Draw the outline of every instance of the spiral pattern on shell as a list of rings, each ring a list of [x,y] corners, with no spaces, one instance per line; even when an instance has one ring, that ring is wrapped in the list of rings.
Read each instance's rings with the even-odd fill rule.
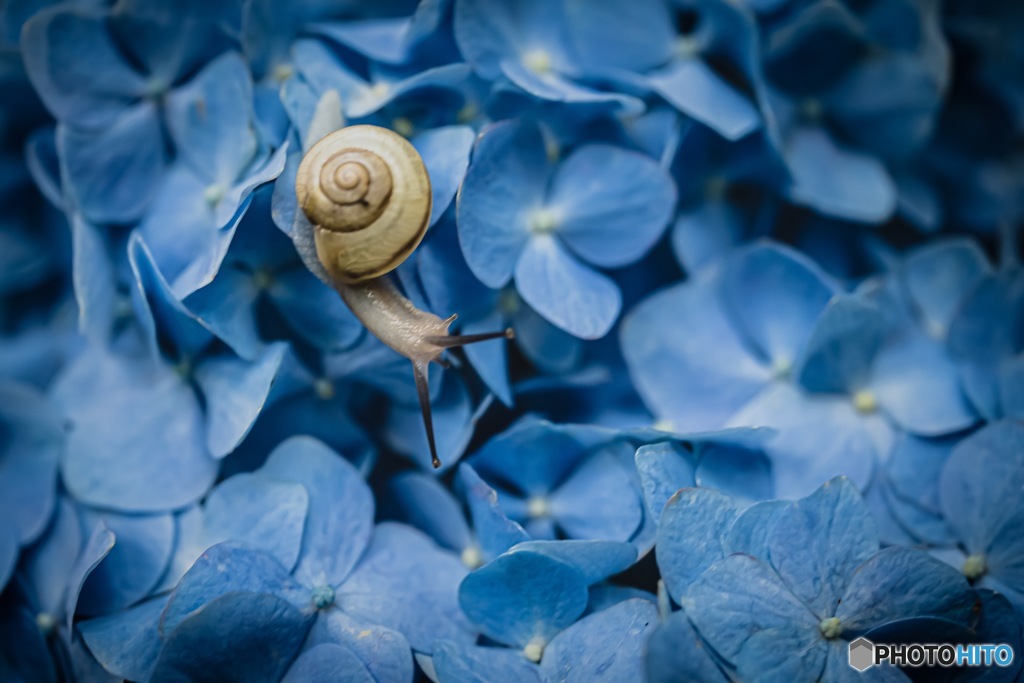
[[[403,262],[421,241],[429,222],[431,207],[431,189],[428,175],[419,154],[407,140],[392,131],[374,126],[360,125],[341,129],[326,136],[314,145],[302,159],[296,179],[296,191],[299,204],[315,228],[317,255],[329,274],[339,281],[352,284],[366,281],[385,274]]]

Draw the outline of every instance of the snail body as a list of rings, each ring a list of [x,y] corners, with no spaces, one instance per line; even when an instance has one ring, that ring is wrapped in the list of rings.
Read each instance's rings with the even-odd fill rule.
[[[313,226],[316,255],[342,299],[368,330],[389,347],[412,361],[418,394],[434,467],[440,466],[433,434],[427,379],[429,362],[439,360],[446,349],[479,341],[512,336],[511,330],[481,335],[450,335],[448,331],[456,315],[443,319],[430,312],[419,310],[399,291],[388,275],[414,251],[426,234],[432,207],[429,175],[417,151],[407,140],[387,129],[366,125],[345,127],[322,138],[303,156],[296,178],[296,193],[299,205]]]

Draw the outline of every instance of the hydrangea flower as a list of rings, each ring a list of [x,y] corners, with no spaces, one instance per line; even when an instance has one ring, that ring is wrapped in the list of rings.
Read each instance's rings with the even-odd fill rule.
[[[658,416],[679,429],[719,426],[769,426],[780,432],[768,445],[778,493],[787,497],[808,491],[833,474],[845,473],[862,488],[870,482],[876,458],[889,455],[893,425],[923,435],[949,434],[969,426],[977,419],[960,394],[957,368],[939,345],[914,328],[892,324],[885,308],[865,295],[841,296],[839,286],[802,256],[780,246],[759,243],[741,250],[713,272],[658,294],[634,310],[623,330],[623,349],[640,393]],[[665,376],[678,376],[680,382],[664,382]]]
[[[675,205],[675,190],[670,178],[651,160],[633,152],[611,146],[590,145],[579,148],[554,168],[547,160],[540,132],[533,126],[508,121],[489,128],[479,139],[457,203],[459,238],[469,267],[480,281],[493,288],[504,287],[514,276],[516,289],[530,306],[553,324],[581,338],[603,337],[618,316],[622,296],[614,283],[587,264],[606,268],[626,266],[640,258],[657,241]]]
[[[506,649],[441,641],[431,663],[441,680],[461,680],[472,671],[488,672],[489,679],[498,680],[585,680],[609,669],[623,675],[637,675],[641,665],[641,648],[644,633],[653,622],[656,611],[651,601],[627,599],[580,620],[589,603],[587,587],[628,566],[635,560],[635,551],[627,544],[587,541],[524,542],[466,577],[459,589],[460,604],[473,623],[492,641],[510,646]]]
[[[129,244],[140,338],[124,337],[124,343],[138,342],[136,353],[119,355],[97,347],[79,355],[65,370],[54,388],[54,399],[72,424],[61,466],[65,484],[78,499],[97,506],[135,512],[165,511],[183,507],[199,499],[211,486],[217,474],[218,460],[239,444],[267,400],[272,383],[283,356],[283,347],[270,347],[253,363],[219,350],[214,337],[173,296],[167,283],[157,271],[143,242],[137,238]]]
[[[668,58],[671,29],[664,4],[658,0],[629,3],[613,0],[596,8],[581,2],[548,3],[537,0],[517,0],[507,3],[490,0],[455,0],[453,20],[455,35],[460,51],[478,74],[489,81],[502,79],[536,98],[600,110],[615,109],[640,111],[642,102],[626,93],[599,90],[586,81],[599,79],[608,70],[642,70],[659,64]],[[644,41],[629,40],[631,35],[643,35]]]
[[[498,491],[498,503],[510,519],[520,523],[534,539],[553,539],[562,535],[567,538],[630,541],[638,531],[644,518],[642,501],[637,487],[622,484],[631,480],[630,461],[619,456],[615,448],[594,448],[584,439],[576,440],[572,431],[543,421],[527,419],[488,443],[468,461],[484,480]],[[627,458],[635,450],[626,446]]]
[[[726,497],[699,489],[681,491],[664,510],[659,528],[658,559],[671,595],[682,605],[692,624],[726,666],[740,677],[786,676],[801,680],[842,680],[855,675],[847,664],[847,641],[885,627],[888,637],[912,637],[913,629],[972,627],[978,598],[963,578],[920,551],[899,548],[881,550],[869,512],[849,480],[830,481],[809,497],[789,504],[771,503],[754,506],[740,516]],[[892,669],[881,668],[869,674],[881,680],[905,680]]]
[[[125,673],[143,672],[151,680],[194,675],[202,671],[230,671],[236,658],[253,647],[254,640],[272,633],[278,646],[263,654],[249,675],[275,681],[286,672],[299,651],[330,643],[345,650],[350,660],[379,680],[409,680],[412,670],[410,647],[429,654],[437,637],[467,643],[473,633],[457,616],[456,587],[466,572],[459,561],[410,528],[389,522],[374,527],[372,493],[352,466],[314,439],[296,438],[280,445],[258,472],[232,478],[204,506],[201,527],[179,550],[187,558],[203,544],[228,539],[203,551],[177,583],[168,599],[157,601],[124,621],[108,620],[87,628],[87,642],[107,661],[119,667],[117,640],[122,629],[148,617],[148,642],[139,643]],[[246,506],[256,510],[263,494],[278,502],[257,530],[242,518],[231,518]],[[194,657],[195,643],[217,637],[217,633],[237,634],[199,660]],[[300,658],[294,666],[314,666]]]
[[[259,139],[253,125],[253,86],[247,65],[237,53],[227,53],[209,64],[194,78],[167,96],[167,123],[178,154],[139,228],[139,232],[150,247],[159,268],[180,299],[208,282],[215,274],[238,219],[238,214],[246,210],[253,189],[276,178],[284,168],[287,146],[282,146],[272,154],[265,141]]]
[[[1024,585],[1019,578],[1023,549],[1019,532],[1022,507],[1019,492],[1024,483],[1024,426],[1014,420],[993,423],[959,443],[944,464],[938,486],[939,500],[943,517],[957,545],[957,552],[939,554],[961,570],[965,576],[975,584],[998,591],[1010,600],[1018,614],[1024,613]]]
[[[0,646],[0,659],[3,663],[5,674],[13,680],[57,681],[72,676],[80,666],[89,671],[89,657],[73,634],[73,621],[82,588],[96,565],[109,553],[115,543],[114,534],[104,525],[84,518],[72,501],[62,497],[55,505],[53,517],[43,535],[26,551],[0,606],[0,620],[3,624],[4,637]]]
[[[154,3],[142,1],[122,4],[123,11],[111,12],[100,7],[58,5],[40,12],[26,23],[23,42],[26,69],[38,93],[59,122],[57,133],[67,193],[89,220],[100,222],[126,222],[139,218],[152,200],[169,162],[161,132],[165,114],[164,97],[199,65],[228,46],[227,38],[216,20],[216,13],[188,11],[172,19]]]

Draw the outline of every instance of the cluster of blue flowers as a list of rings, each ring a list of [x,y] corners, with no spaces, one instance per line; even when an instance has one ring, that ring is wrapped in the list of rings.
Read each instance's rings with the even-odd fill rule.
[[[1024,4],[994,0],[10,0],[0,3],[0,626],[0,681],[486,682],[625,681],[1015,681],[1024,663],[1024,276],[1019,230],[1024,223]],[[429,383],[441,470],[434,471],[408,362],[368,333],[293,243],[298,162],[320,136],[353,122],[384,126],[411,140],[431,176],[432,212],[426,239],[392,276],[418,308],[457,317],[460,335],[513,328],[516,338],[450,352]],[[846,664],[848,643],[862,636],[882,642],[1008,643],[1018,655],[1011,667],[920,672],[881,665],[861,674]]]

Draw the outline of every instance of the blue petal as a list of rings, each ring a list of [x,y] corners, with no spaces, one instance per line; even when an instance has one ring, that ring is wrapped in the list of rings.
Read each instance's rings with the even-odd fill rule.
[[[160,121],[155,104],[144,102],[123,111],[109,128],[99,132],[82,132],[60,125],[57,130],[57,145],[61,155],[67,191],[75,204],[89,220],[99,223],[129,223],[142,216],[160,183],[166,164]]]
[[[668,6],[658,0],[615,0],[595,5],[584,0],[571,0],[565,4],[565,24],[569,38],[583,70],[623,69],[642,73],[671,59],[675,37]]]
[[[550,497],[551,514],[568,538],[626,541],[631,538],[643,519],[643,505],[637,493],[631,486],[622,486],[632,474],[610,454],[602,453],[586,459]]]
[[[673,428],[683,431],[695,431],[722,427],[728,418],[760,391],[770,377],[768,369],[754,359],[723,309],[712,284],[698,280],[654,294],[636,307],[623,321],[621,347],[634,384],[648,406],[657,417],[670,421]]]
[[[58,502],[49,526],[43,536],[25,551],[20,562],[20,569],[33,595],[34,609],[49,614],[58,620],[63,616],[69,575],[77,560],[83,546],[84,531],[80,525],[76,509],[68,500],[62,498]]]
[[[24,38],[21,43],[26,69],[37,92],[57,119],[80,128],[93,129],[107,126],[145,92],[145,83],[142,77],[128,66],[128,62],[116,47],[103,16],[97,12],[61,6],[36,14],[24,27]]]
[[[0,533],[0,590],[4,589],[13,572],[19,556],[19,545],[16,537],[11,528],[4,528]]]
[[[494,640],[523,648],[532,642],[541,646],[546,645],[554,635],[577,620],[586,608],[587,600],[586,584],[581,573],[571,566],[542,554],[525,551],[504,555],[466,577],[459,589],[459,603],[466,614],[483,633]]]
[[[218,464],[205,449],[202,411],[194,392],[170,367],[129,361],[91,351],[79,357],[58,382],[54,395],[73,424],[62,463],[64,483],[77,499],[96,506],[129,512],[157,512],[180,508],[199,499],[210,487],[216,476]]]
[[[635,453],[635,462],[642,486],[647,515],[655,519],[659,519],[665,506],[676,492],[683,488],[695,486],[694,467],[688,460],[677,443],[663,442],[641,446]]]
[[[711,658],[707,648],[683,611],[678,611],[673,613],[652,631],[648,640],[646,656],[646,679],[651,683],[682,683],[682,681],[702,681],[708,683],[724,683],[728,680]]]
[[[222,457],[233,451],[249,431],[265,405],[287,347],[283,344],[274,344],[252,363],[230,356],[213,357],[205,361],[196,369],[195,378],[206,400],[206,442],[209,452],[215,457]]]
[[[483,554],[484,560],[488,561],[502,554],[521,542],[528,540],[529,536],[519,524],[510,520],[499,506],[497,494],[494,489],[487,485],[469,464],[460,464],[458,475],[458,484],[462,491],[469,509],[477,541]]]
[[[268,293],[280,313],[299,336],[325,351],[331,351],[345,349],[355,344],[362,335],[364,329],[334,290],[326,287],[304,268],[296,267],[282,273],[276,273]]]
[[[830,123],[857,146],[883,158],[903,160],[913,157],[933,134],[948,85],[948,68],[936,68],[915,54],[889,51],[864,59],[839,83],[828,92],[825,98]]]
[[[251,125],[253,88],[248,66],[238,53],[228,53],[209,64],[192,81],[170,93],[167,103],[167,123],[179,155],[194,171],[208,182],[226,187],[234,182],[256,153],[258,143]]]
[[[536,236],[529,241],[515,268],[516,287],[523,298],[531,307],[553,324],[575,336],[585,339],[598,339],[607,334],[617,318],[622,304],[622,295],[612,280],[581,263],[561,246],[554,236]]]
[[[771,458],[777,496],[789,498],[808,495],[826,481],[838,475],[846,475],[862,490],[870,483],[878,455],[878,448],[869,429],[869,421],[856,411],[848,399],[821,395],[808,395],[789,385],[778,384],[763,393],[732,418],[731,424],[735,426],[764,425],[776,430],[777,434],[765,447]]]
[[[460,552],[469,547],[472,541],[469,527],[459,504],[447,489],[433,476],[416,472],[405,472],[394,477],[389,484],[390,499],[401,511],[403,519],[428,535],[442,547],[455,552]],[[460,472],[466,465],[460,465]]]
[[[731,308],[742,327],[767,358],[777,367],[785,370],[795,362],[811,334],[818,318],[837,289],[828,276],[810,260],[790,248],[768,242],[754,244],[738,253],[732,261],[724,279],[724,286]]]
[[[817,681],[825,665],[826,651],[818,629],[819,620],[794,596],[782,584],[772,570],[758,560],[746,555],[733,555],[716,562],[691,586],[682,603],[693,624],[714,650],[722,656],[742,679],[795,680]]]
[[[90,575],[83,589],[78,609],[84,614],[108,613],[128,607],[148,596],[158,583],[170,561],[175,539],[175,524],[170,514],[148,516],[106,515],[86,514],[85,519],[96,519],[114,534],[115,543],[111,551]]]
[[[1019,271],[1006,270],[990,276],[983,276],[962,302],[949,328],[948,344],[958,359],[968,360],[983,366],[988,366],[1012,355],[1019,345],[1016,330],[1020,324],[1024,289]],[[995,320],[1008,321],[1003,325],[992,325]]]
[[[939,492],[943,515],[953,532],[970,553],[986,553],[990,551],[998,534],[1012,522],[1019,507],[1019,495],[1024,486],[1024,426],[1011,420],[993,423],[960,442],[949,457],[942,473]]]
[[[179,300],[156,265],[152,252],[138,233],[133,233],[129,240],[128,250],[129,262],[135,281],[132,290],[132,300],[136,313],[148,336],[147,340],[154,354],[161,350],[171,356],[172,363],[184,360],[191,362],[201,353],[214,337]],[[170,348],[160,350],[159,343],[167,342]]]
[[[321,613],[308,637],[306,644],[307,648],[322,644],[340,645],[355,654],[377,682],[413,680],[414,666],[410,646],[404,637],[396,631],[351,617],[339,609],[331,609]]]
[[[553,325],[528,306],[515,294],[506,289],[506,294],[514,302],[513,321],[517,344],[528,359],[542,370],[549,373],[564,373],[576,366],[583,352],[583,342]]]
[[[56,474],[64,440],[63,428],[56,410],[37,390],[26,385],[10,382],[0,382],[0,495],[5,529],[17,548],[34,540],[43,532],[54,510],[57,489]]]
[[[758,128],[760,124],[760,115],[749,99],[712,70],[705,62],[699,59],[690,58],[673,61],[669,66],[648,77],[651,87],[682,112],[711,128],[728,140],[738,140]]]
[[[376,683],[376,680],[353,652],[347,648],[339,645],[325,643],[306,650],[291,664],[281,683]]]
[[[280,597],[299,607],[311,605],[311,595],[293,580],[286,569],[271,555],[262,551],[252,550],[232,544],[221,544],[212,547],[203,553],[180,581],[169,599],[160,621],[160,633],[165,640],[193,615],[199,612],[205,606],[225,595],[267,595]]]
[[[926,331],[937,338],[944,338],[962,300],[978,283],[981,277],[991,271],[987,258],[975,242],[964,239],[947,239],[930,244],[915,250],[904,262],[900,270],[903,282],[921,317]]]
[[[853,393],[866,387],[875,358],[885,339],[886,321],[881,311],[863,300],[850,296],[839,296],[832,299],[821,314],[807,342],[794,374],[801,385],[810,391],[828,393]]]
[[[182,164],[175,164],[168,171],[155,195],[147,213],[138,227],[138,231],[152,251],[160,271],[168,280],[174,283],[188,271],[194,262],[207,252],[216,251],[222,238],[217,221],[214,208],[203,195],[208,184],[190,168]]]
[[[512,549],[512,553],[527,551],[546,555],[570,565],[579,571],[587,585],[593,585],[625,570],[632,566],[638,558],[636,549],[629,543],[598,540],[528,540],[518,544]]]
[[[227,267],[220,270],[212,282],[187,296],[184,301],[187,306],[206,327],[212,331],[243,359],[254,359],[265,350],[265,345],[259,334],[255,310],[261,294],[255,283],[251,274],[236,267]]]
[[[78,628],[88,648],[100,664],[108,671],[127,680],[146,681],[150,678],[162,644],[159,632],[159,619],[167,601],[167,596],[153,599],[125,611],[108,616],[79,622]]]
[[[261,475],[243,473],[229,478],[213,490],[207,498],[203,507],[202,545],[206,548],[229,540],[271,554],[290,572],[298,560],[309,503],[309,496],[303,485],[277,481]]]
[[[790,194],[794,201],[829,215],[848,220],[869,223],[882,223],[891,216],[896,206],[896,188],[885,166],[876,158],[838,146],[822,129],[801,127],[792,132],[785,151],[786,160],[794,182]]]
[[[460,243],[468,265],[479,280],[491,288],[503,287],[511,278],[517,262],[529,239],[529,215],[543,204],[549,173],[544,144],[537,127],[506,121],[484,129],[474,148],[472,160],[460,189],[457,202],[457,219]]]
[[[77,608],[77,604],[83,587],[89,577],[99,564],[109,553],[115,544],[114,534],[102,524],[95,524],[85,538],[79,554],[73,566],[65,577],[66,583],[66,592],[63,600],[62,611],[64,615],[63,625],[70,633]]]
[[[430,177],[432,200],[430,225],[436,223],[445,212],[454,199],[468,168],[471,149],[475,139],[473,129],[467,126],[448,126],[427,131],[417,135],[410,141],[420,154]]]
[[[554,212],[558,217],[557,233],[573,251],[585,261],[603,267],[618,267],[633,263],[647,252],[659,238],[668,222],[675,205],[675,187],[670,177],[655,161],[639,153],[607,145],[592,144],[580,148],[560,164],[554,176],[546,210]]]
[[[440,641],[435,648],[433,658],[433,665],[439,681],[466,683],[541,683],[542,679],[537,667],[516,651],[504,648],[469,646],[448,641]]]
[[[548,55],[555,66],[562,68],[569,67],[565,31],[566,21],[563,6],[534,0],[520,0],[510,3],[503,3],[486,0],[460,0],[455,3],[453,19],[456,42],[460,51],[479,74],[490,81],[499,76],[502,60],[521,59],[527,50],[533,48],[541,50]]]
[[[500,343],[475,344],[465,347],[466,356],[488,388],[503,403],[507,406],[513,405],[512,391],[509,376],[508,344]],[[484,318],[464,322],[460,328],[461,334],[475,334],[490,333],[501,329],[506,320],[499,309]]]
[[[551,680],[582,683],[602,679],[624,681],[644,680],[644,653],[648,634],[658,622],[657,608],[648,601],[635,599],[622,602],[598,613],[587,616],[555,637],[546,649],[541,664],[541,670]]]
[[[732,250],[741,239],[743,227],[742,218],[736,207],[726,201],[703,201],[698,206],[683,209],[678,216],[671,233],[672,245],[675,254],[681,265],[689,272],[694,272],[717,260]]]
[[[548,422],[529,417],[522,420],[502,434],[490,440],[469,462],[484,479],[493,483],[498,481],[510,484],[525,496],[545,495],[561,481],[584,456],[584,448],[566,432]]]
[[[879,403],[897,425],[915,434],[930,436],[949,434],[965,429],[977,422],[977,417],[962,391],[958,370],[944,348],[933,339],[920,334],[911,333],[881,352],[876,362],[870,388],[877,394]]]
[[[310,437],[292,437],[278,446],[270,456],[262,470],[266,475],[304,485],[309,493],[309,512],[304,532],[301,556],[295,574],[300,581],[314,585],[325,580],[329,585],[338,585],[348,576],[369,542],[373,527],[374,503],[369,488],[351,464],[320,442]]]
[[[938,485],[943,467],[950,455],[956,441],[952,439],[937,440],[923,439],[904,433],[897,438],[886,469],[887,478],[893,489],[899,496],[920,507],[939,513],[940,507]]]
[[[915,549],[892,547],[881,551],[871,558],[852,575],[835,614],[845,629],[852,633],[861,632],[895,621],[913,618],[929,617],[967,626],[973,621],[977,595],[970,587],[963,575],[925,553]]]
[[[527,93],[539,99],[570,104],[581,110],[588,108],[597,114],[615,111],[627,116],[641,114],[644,108],[643,101],[631,95],[599,90],[578,83],[554,71],[539,73],[529,68],[519,59],[506,59],[501,62],[502,72],[509,81]]]
[[[85,221],[78,213],[70,219],[73,244],[72,251],[73,257],[72,274],[75,298],[78,308],[79,330],[91,343],[104,344],[108,340],[113,327],[118,296],[116,278],[107,243],[99,228]]]
[[[1008,418],[1024,420],[1024,353],[1015,358],[1007,361],[1003,364],[1000,375],[1001,389],[1001,402],[1004,415]]]
[[[762,448],[752,448],[737,444],[712,442],[700,444],[699,451],[700,457],[694,476],[697,486],[717,489],[741,501],[753,501],[764,500],[774,496],[774,488],[770,457]]]
[[[371,541],[359,563],[337,593],[337,604],[346,614],[401,632],[417,652],[431,653],[434,641],[440,639],[473,642],[474,634],[459,610],[457,597],[460,583],[466,575],[466,568],[457,557],[440,549],[426,536],[410,527],[394,523],[381,523],[375,530]]]
[[[313,615],[303,613],[285,601],[273,595],[238,592],[221,596],[203,607],[181,623],[166,639],[151,679],[154,683],[165,681],[243,681],[276,683],[285,672],[300,647],[313,620]]]
[[[856,568],[879,550],[878,535],[869,512],[858,492],[846,478],[838,478],[825,484],[809,497],[796,502],[777,514],[774,528],[767,538],[768,559],[793,594],[798,597],[816,614],[824,618],[831,615],[843,593],[850,576]]]
[[[678,491],[668,502],[660,516],[657,535],[656,555],[663,579],[670,594],[679,603],[690,586],[707,568],[727,554],[726,542],[727,532],[738,515],[738,508],[728,497],[714,490],[688,488]]]
[[[311,32],[320,35],[356,51],[374,61],[396,64],[404,62],[408,55],[408,38],[412,22],[412,17],[371,19],[313,24],[310,28]]]

